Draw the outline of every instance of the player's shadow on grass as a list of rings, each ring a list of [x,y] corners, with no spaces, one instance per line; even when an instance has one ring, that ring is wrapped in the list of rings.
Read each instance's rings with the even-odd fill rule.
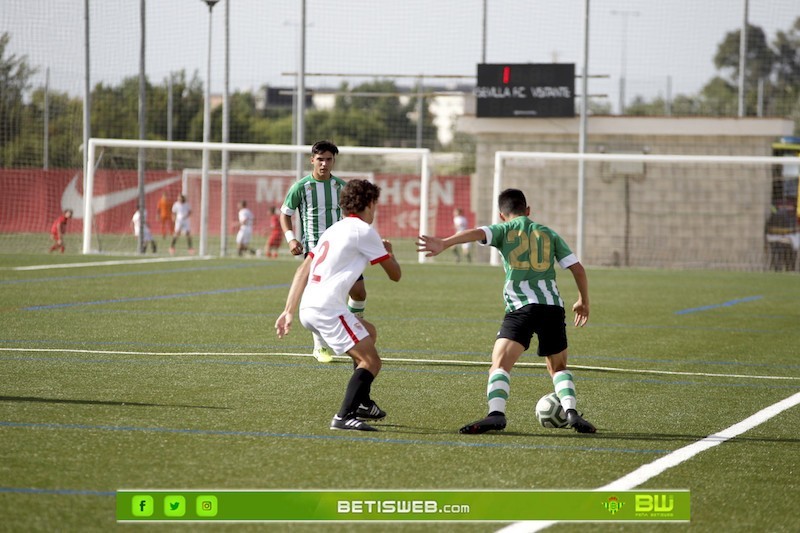
[[[30,397],[0,396],[0,402],[16,402],[61,404],[78,405],[95,405],[133,407],[171,407],[201,409],[216,409],[227,410],[231,408],[225,407],[196,405],[143,403],[138,402],[116,401],[92,400],[68,399]]]
[[[449,435],[458,433],[458,428],[437,428],[405,425],[399,424],[382,424],[379,422],[371,424],[375,427],[380,430],[393,433],[423,435]]]

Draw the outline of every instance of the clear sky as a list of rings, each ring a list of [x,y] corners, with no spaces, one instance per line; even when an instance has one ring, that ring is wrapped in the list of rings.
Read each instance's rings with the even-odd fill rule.
[[[483,0],[307,0],[307,73],[437,75],[474,75],[484,52],[482,38]],[[715,74],[713,54],[726,33],[741,27],[745,0],[591,0],[589,73],[610,75],[610,79],[591,80],[590,93],[605,93],[616,107],[620,72],[627,71],[627,96],[664,94],[670,77],[673,93],[694,93]],[[298,69],[297,37],[301,0],[223,0],[213,11],[212,93],[222,92],[225,3],[230,2],[231,90],[257,89],[263,85],[289,86],[294,79],[281,74]],[[487,0],[486,60],[490,63],[562,62],[582,64],[584,0]],[[43,86],[45,69],[49,67],[51,88],[77,95],[82,94],[84,70],[84,0],[3,0],[0,12],[0,32],[11,33],[10,52],[27,56],[30,64],[40,69],[33,83]],[[183,69],[206,80],[208,9],[203,0],[146,0],[146,70],[151,82],[161,83],[171,72]],[[140,0],[90,0],[91,82],[118,83],[122,78],[139,74]],[[800,13],[799,0],[749,0],[750,23],[763,27],[771,41],[777,30],[788,30]],[[346,77],[308,77],[307,87],[335,87]],[[351,85],[365,78],[348,78]]]

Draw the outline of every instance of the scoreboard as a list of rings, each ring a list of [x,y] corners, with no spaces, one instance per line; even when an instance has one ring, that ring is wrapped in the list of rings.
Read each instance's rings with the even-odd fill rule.
[[[477,85],[474,91],[476,99],[476,117],[575,117],[574,93],[575,77],[575,64],[527,64],[478,64]]]

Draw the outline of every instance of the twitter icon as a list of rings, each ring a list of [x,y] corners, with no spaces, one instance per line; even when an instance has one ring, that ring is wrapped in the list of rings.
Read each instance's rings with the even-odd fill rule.
[[[186,501],[184,496],[176,495],[169,495],[164,497],[164,515],[168,517],[181,517],[185,515],[186,509]]]

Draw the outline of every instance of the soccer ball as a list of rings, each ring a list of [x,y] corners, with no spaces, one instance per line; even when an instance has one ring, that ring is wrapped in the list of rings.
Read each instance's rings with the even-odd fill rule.
[[[542,397],[537,403],[535,409],[535,414],[537,419],[544,428],[565,428],[567,425],[567,417],[556,393],[552,392]]]

